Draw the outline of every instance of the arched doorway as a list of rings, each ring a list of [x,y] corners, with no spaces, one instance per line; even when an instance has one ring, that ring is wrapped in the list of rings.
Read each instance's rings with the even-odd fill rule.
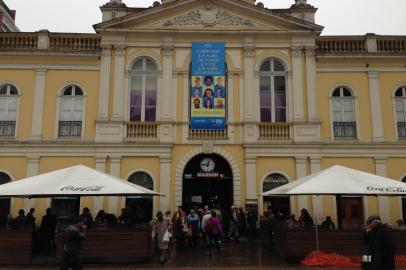
[[[9,198],[0,198],[0,216],[3,215],[5,216],[10,214],[11,203],[11,199]],[[0,172],[0,185],[5,184],[11,182],[11,179],[8,174],[4,173],[5,172]]]
[[[199,154],[191,159],[187,164],[184,170],[182,188],[183,192],[182,201],[182,206],[187,212],[192,208],[200,208],[207,204],[210,208],[214,207],[218,207],[221,209],[229,209],[233,203],[233,179],[231,167],[225,159],[219,155],[215,154]]]
[[[127,209],[130,224],[134,225],[139,224],[143,224],[147,223],[152,220],[153,214],[153,201],[152,197],[136,196],[130,196],[126,198],[126,211]],[[145,172],[139,171],[130,175],[128,181],[135,184],[151,190],[154,190],[153,180],[151,176]]]
[[[283,219],[289,218],[290,210],[290,201],[288,196],[279,196],[275,197],[263,197],[263,206],[264,211],[272,211],[276,218]],[[283,175],[279,173],[271,173],[264,179],[262,187],[262,191],[265,192],[276,188],[285,184],[289,183],[288,179]]]

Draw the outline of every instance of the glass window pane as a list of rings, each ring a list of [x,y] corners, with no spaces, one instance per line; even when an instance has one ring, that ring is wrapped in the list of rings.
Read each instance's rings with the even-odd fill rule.
[[[17,115],[17,114],[16,110],[9,110],[8,113],[8,119],[6,120],[11,121],[16,121]]]
[[[10,86],[10,95],[18,95],[18,91],[17,91],[16,87],[15,87],[11,85]]]
[[[353,122],[355,121],[353,116],[353,112],[344,112],[343,115],[343,122]]]
[[[61,111],[60,116],[60,121],[72,121],[71,114],[71,112],[69,111]]]
[[[8,98],[8,110],[16,110],[17,108],[17,99],[15,98]]]
[[[284,91],[276,91],[275,94],[275,106],[278,107],[286,107],[286,96]]]
[[[404,113],[402,112],[397,112],[396,115],[397,119],[395,120],[398,122],[406,122],[406,118]]]
[[[83,94],[83,93],[82,89],[76,86],[75,89],[75,96],[82,96]]]
[[[156,119],[156,107],[146,107],[145,110],[145,121],[155,121]]]
[[[138,71],[142,71],[143,69],[143,60],[142,58],[140,59],[135,63],[134,64],[132,68],[132,70]]]
[[[0,88],[0,95],[6,95],[7,93],[7,91],[8,85],[4,84],[6,85],[1,85]]]
[[[348,88],[343,88],[343,95],[344,97],[348,97],[352,96],[350,90],[346,89]]]
[[[130,105],[131,107],[136,106],[141,106],[142,100],[142,91],[133,91],[135,90],[131,91],[130,98]]]
[[[154,75],[147,75],[146,78],[146,90],[157,90],[157,77]]]
[[[350,100],[346,99],[348,100],[343,100],[342,102],[343,110],[347,112],[351,111],[352,113],[353,109],[353,102],[350,98]]]
[[[395,96],[398,97],[402,97],[403,95],[403,93],[402,88],[400,88],[395,92]]]
[[[81,121],[82,119],[82,111],[75,111],[73,114],[73,119],[71,120],[76,121]]]
[[[273,61],[274,67],[273,65],[274,69],[272,70],[277,71],[284,71],[284,67],[280,61],[274,59]]]
[[[263,183],[263,192],[267,192],[267,191],[271,190],[288,183],[288,180],[282,175],[277,173],[273,173],[273,174],[268,175],[265,179]]]
[[[74,99],[74,108],[75,112],[77,110],[82,110],[83,108],[83,101],[80,97],[80,99]]]
[[[340,88],[336,88],[338,89],[335,89],[332,95],[334,97],[340,97]]]
[[[156,66],[154,62],[152,60],[148,59],[146,61],[146,69],[147,73],[155,73],[156,71]]]
[[[270,108],[261,108],[261,122],[272,122],[272,112]]]
[[[286,108],[276,108],[275,111],[275,121],[278,122],[286,122]]]
[[[260,79],[260,91],[270,91],[271,89],[271,77],[269,76],[261,76]]]
[[[141,121],[141,107],[131,107],[130,110],[130,121]]]
[[[133,75],[131,79],[131,90],[142,90],[142,75]]]
[[[285,91],[286,87],[285,89],[285,77],[283,76],[275,76],[274,79],[275,89],[274,87],[275,91]]]
[[[261,108],[264,107],[270,108],[271,106],[271,92],[261,92],[260,95],[260,106]]]
[[[63,98],[62,100],[62,104],[61,109],[65,111],[68,111],[72,110],[73,106],[72,101],[73,103],[72,99],[67,98]]]
[[[265,61],[262,65],[261,64],[260,71],[269,71],[271,70],[270,65],[270,60]]]
[[[153,190],[153,181],[152,179],[147,173],[143,172],[136,172],[129,177],[128,181],[132,183],[136,184],[148,189]]]
[[[154,91],[146,91],[145,94],[145,99],[146,97],[145,104],[147,106],[156,106],[156,93],[158,92]]]
[[[72,87],[71,86],[65,89],[63,94],[64,96],[68,96],[72,95]]]
[[[342,116],[341,112],[333,112],[333,122],[342,122]]]
[[[338,99],[332,101],[332,103],[333,111],[336,112],[341,112],[341,101],[339,99],[337,100]]]

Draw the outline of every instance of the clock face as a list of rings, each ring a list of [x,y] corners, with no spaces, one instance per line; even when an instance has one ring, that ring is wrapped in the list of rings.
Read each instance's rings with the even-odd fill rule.
[[[209,158],[205,158],[203,159],[202,159],[200,163],[200,168],[201,166],[202,171],[207,172],[211,172],[213,171],[215,167],[215,163],[213,159]]]

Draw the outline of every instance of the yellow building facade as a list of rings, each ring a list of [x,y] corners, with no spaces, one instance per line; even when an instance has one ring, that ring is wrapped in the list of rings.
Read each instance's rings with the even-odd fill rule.
[[[323,27],[314,22],[315,7],[298,0],[288,9],[269,9],[252,0],[185,1],[167,0],[147,8],[131,8],[116,0],[102,6],[103,22],[93,25],[97,34],[65,34],[42,31],[31,33],[0,33],[0,178],[2,183],[78,164],[82,164],[151,188],[165,195],[147,202],[140,198],[102,197],[81,198],[80,207],[88,206],[94,215],[101,209],[117,214],[126,204],[141,205],[140,211],[152,212],[212,203],[222,207],[256,205],[260,214],[269,209],[298,215],[299,209],[306,208],[320,220],[329,214],[336,222],[353,226],[362,224],[369,214],[379,214],[386,222],[393,224],[404,216],[401,197],[336,198],[332,196],[300,196],[278,199],[264,199],[259,195],[264,191],[337,164],[399,180],[406,180],[406,36],[321,36]],[[226,73],[226,128],[222,130],[193,130],[190,124],[191,54],[192,42],[224,42]],[[4,209],[8,203],[14,215],[22,208],[36,207],[37,221],[54,201],[50,199],[12,199],[1,203]]]

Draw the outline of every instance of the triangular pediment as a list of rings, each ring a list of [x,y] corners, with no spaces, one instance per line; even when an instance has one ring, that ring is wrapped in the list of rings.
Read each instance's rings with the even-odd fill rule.
[[[274,14],[271,10],[257,7],[237,0],[218,0],[214,1],[210,0],[179,0],[169,5],[163,5],[143,10],[109,21],[98,24],[94,26],[97,31],[110,30],[121,30],[136,31],[142,30],[146,31],[150,30],[169,31],[180,30],[203,31],[321,31],[322,27],[318,25],[300,20],[289,16]]]

